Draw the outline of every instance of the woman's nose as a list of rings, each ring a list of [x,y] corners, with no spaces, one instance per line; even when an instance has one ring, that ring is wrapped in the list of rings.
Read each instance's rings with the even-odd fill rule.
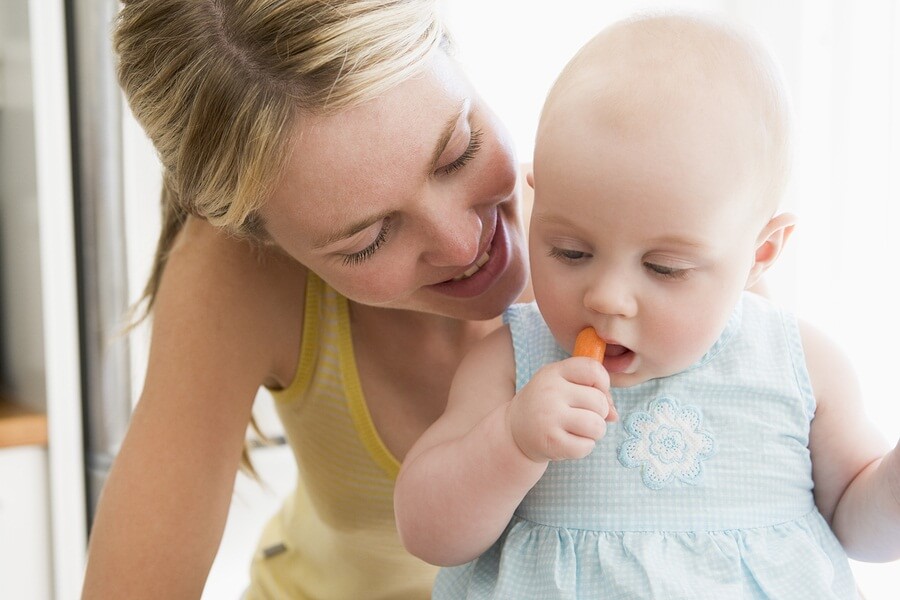
[[[637,300],[633,288],[629,283],[626,277],[611,271],[607,271],[601,276],[596,277],[586,291],[583,300],[585,307],[597,313],[610,316],[617,316],[626,318],[635,317],[637,310]]]
[[[482,238],[483,228],[483,222],[476,210],[459,208],[454,212],[447,211],[434,215],[431,221],[430,226],[426,228],[425,237],[426,250],[423,254],[423,259],[433,266],[444,267],[459,267],[471,264],[477,260]]]

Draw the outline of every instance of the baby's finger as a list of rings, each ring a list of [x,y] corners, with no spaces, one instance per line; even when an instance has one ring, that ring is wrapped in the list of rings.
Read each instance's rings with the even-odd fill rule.
[[[616,408],[614,402],[611,397],[608,397],[608,413],[606,419],[609,422],[614,422],[619,420],[619,416]]]
[[[618,421],[618,414],[609,391],[610,380],[608,372],[599,362],[581,357],[572,357],[560,363],[560,375],[569,382],[577,385],[592,388],[602,393],[607,405],[602,409],[596,406],[585,405],[581,407],[599,412],[605,416],[609,422]]]
[[[584,357],[571,357],[560,362],[560,376],[572,383],[592,387],[604,391],[608,389],[610,384],[609,374],[600,362]]]
[[[570,406],[586,409],[595,412],[603,417],[609,422],[619,421],[619,416],[610,392],[608,390],[586,385],[579,385],[580,391],[572,392],[572,399],[569,403]]]
[[[563,426],[568,433],[596,441],[603,437],[606,433],[607,429],[607,424],[603,417],[594,411],[589,410],[577,409],[570,412]]]
[[[595,440],[589,437],[577,435],[573,435],[566,432],[560,432],[559,439],[555,439],[548,448],[548,458],[551,460],[563,460],[583,458],[587,456],[593,451],[596,444]]]
[[[609,414],[611,403],[606,393],[593,387],[583,386],[572,386],[569,393],[568,401],[568,405],[573,408],[581,409],[591,411],[603,418],[607,418]]]

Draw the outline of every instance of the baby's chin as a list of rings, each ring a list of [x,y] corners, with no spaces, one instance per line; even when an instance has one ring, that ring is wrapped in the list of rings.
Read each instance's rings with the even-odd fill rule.
[[[627,388],[639,385],[655,377],[642,375],[641,373],[617,373],[615,374],[610,374],[610,385],[614,388]]]
[[[688,368],[677,365],[670,365],[667,367],[647,368],[639,363],[638,357],[634,357],[632,361],[632,368],[617,372],[610,371],[609,368],[611,387],[620,388],[626,388],[636,386],[651,380],[666,377],[676,374]],[[603,363],[606,365],[606,358]]]

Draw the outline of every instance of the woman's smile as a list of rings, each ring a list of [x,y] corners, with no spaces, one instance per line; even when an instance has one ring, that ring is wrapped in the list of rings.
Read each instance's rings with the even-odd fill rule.
[[[505,272],[509,264],[510,251],[507,230],[507,225],[502,216],[502,212],[498,209],[494,214],[494,223],[487,225],[492,231],[483,250],[476,261],[462,272],[450,279],[427,287],[443,295],[463,298],[474,297],[483,293],[493,285]]]

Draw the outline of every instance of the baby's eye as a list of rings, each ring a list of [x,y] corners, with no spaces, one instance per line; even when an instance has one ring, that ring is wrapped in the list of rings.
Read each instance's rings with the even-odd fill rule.
[[[653,273],[667,279],[682,279],[687,276],[689,269],[683,269],[666,266],[648,262],[644,262],[643,264],[645,268],[649,270]]]
[[[556,247],[551,247],[548,253],[550,257],[569,262],[574,262],[589,256],[586,252],[574,250],[570,250]]]

